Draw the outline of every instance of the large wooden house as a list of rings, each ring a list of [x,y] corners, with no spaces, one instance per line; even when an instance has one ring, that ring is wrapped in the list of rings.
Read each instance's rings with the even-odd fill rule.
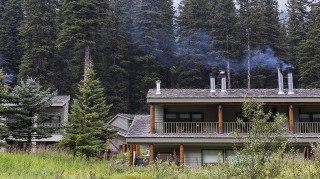
[[[129,164],[132,164],[135,145],[149,145],[150,162],[158,158],[165,159],[167,157],[179,156],[173,160],[178,160],[182,164],[194,166],[199,166],[204,164],[217,162],[219,154],[224,159],[234,155],[233,146],[242,142],[232,134],[239,126],[236,120],[242,113],[242,104],[246,98],[254,98],[259,102],[264,102],[266,110],[270,110],[274,113],[278,113],[285,114],[288,118],[288,129],[290,136],[295,139],[293,142],[297,149],[301,149],[307,146],[314,142],[319,142],[320,132],[320,89],[293,89],[292,71],[288,69],[288,89],[284,89],[282,71],[278,67],[278,77],[279,89],[226,89],[226,77],[223,71],[221,74],[221,89],[215,89],[215,78],[211,76],[210,81],[210,89],[160,89],[160,81],[157,81],[157,89],[150,89],[147,95],[147,102],[150,108],[150,115],[136,116],[130,128],[126,137],[127,143],[132,147]],[[250,130],[250,127],[241,129],[244,134]],[[250,122],[246,123],[250,126]]]

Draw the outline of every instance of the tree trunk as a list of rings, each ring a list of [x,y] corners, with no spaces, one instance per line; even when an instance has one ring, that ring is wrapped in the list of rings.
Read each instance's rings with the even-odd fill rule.
[[[87,46],[85,46],[85,50],[84,63],[84,80],[88,79],[87,78],[90,64],[90,48],[87,44]]]
[[[250,49],[250,29],[245,30],[247,31],[247,59],[248,57],[247,62],[247,88],[250,89],[251,87],[251,73],[250,75],[251,71],[251,56],[250,52],[251,54]]]

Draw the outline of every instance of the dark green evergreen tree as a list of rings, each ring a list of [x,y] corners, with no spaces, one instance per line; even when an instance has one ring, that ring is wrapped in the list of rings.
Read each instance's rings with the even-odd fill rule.
[[[51,99],[56,95],[56,92],[52,92],[49,88],[44,90],[41,85],[33,79],[29,78],[25,81],[21,81],[20,84],[15,86],[12,91],[9,95],[9,103],[14,104],[6,108],[1,109],[1,115],[7,119],[2,121],[7,128],[8,132],[8,136],[12,137],[14,141],[19,140],[25,141],[28,148],[31,147],[33,139],[38,139],[50,137],[50,128],[40,125],[50,120],[52,116],[45,111],[46,108],[50,107],[52,103]]]
[[[76,94],[77,88],[77,84],[83,77],[85,64],[84,59],[95,59],[97,41],[101,36],[103,24],[109,21],[108,7],[109,1],[103,0],[104,1],[92,0],[79,1],[67,0],[63,0],[61,3],[61,17],[63,20],[58,37],[58,42],[57,44],[61,58],[60,57],[59,63],[64,70],[59,76],[65,80],[59,82],[58,89],[63,93],[67,93],[72,95]]]
[[[78,153],[84,155],[88,159],[91,157],[97,156],[98,152],[103,151],[106,138],[111,138],[114,132],[109,131],[105,125],[108,120],[108,112],[111,106],[112,105],[106,105],[105,100],[104,93],[104,89],[101,85],[99,80],[96,79],[96,75],[93,69],[93,65],[90,65],[87,78],[80,83],[79,88],[79,93],[73,103],[71,107],[71,111],[69,120],[70,124],[66,129],[66,133],[64,138],[61,144],[66,147],[74,151],[75,155]],[[106,137],[107,131],[108,133]]]
[[[304,88],[320,88],[320,31],[320,2],[316,2],[311,4],[310,15],[309,19],[306,23],[306,38],[301,41],[298,48],[297,57],[299,64],[300,77],[299,80],[299,85]]]
[[[57,0],[26,0],[23,4],[23,10],[26,16],[20,29],[20,33],[23,50],[23,58],[20,67],[19,79],[25,79],[29,76],[37,78],[43,86],[48,87],[54,87],[55,81],[55,72],[59,69],[55,69],[56,57],[55,58],[56,50],[55,45],[57,30]]]
[[[172,63],[173,57],[174,31],[173,26],[174,16],[173,5],[172,1],[152,0],[136,0],[138,1],[133,1],[131,15],[132,16],[131,21],[128,26],[128,30],[130,31],[130,47],[129,56],[131,57],[130,72],[130,87],[129,94],[131,94],[130,99],[130,112],[146,112],[147,109],[145,96],[148,90],[153,87],[156,80],[159,79],[162,66],[161,64],[168,63],[168,64]]]
[[[1,112],[4,108],[4,104],[7,98],[8,94],[8,87],[5,81],[6,76],[4,74],[2,70],[0,70],[0,102],[1,100],[0,106],[0,110]],[[5,146],[5,143],[3,142],[2,141],[9,136],[8,127],[2,123],[1,125],[0,123],[0,147],[3,146]]]
[[[129,89],[129,71],[128,73],[130,61],[128,56],[129,48],[129,31],[127,31],[127,26],[129,22],[130,18],[130,5],[131,1],[125,0],[111,0],[110,3],[111,18],[109,22],[104,24],[102,28],[103,28],[101,38],[98,39],[97,44],[97,52],[95,56],[97,59],[95,62],[96,66],[97,74],[101,80],[102,85],[106,89],[105,92],[107,99],[106,98],[108,104],[114,104],[110,111],[110,115],[114,115],[118,113],[128,113],[129,97],[128,91]]]
[[[23,19],[22,2],[21,0],[1,0],[0,3],[0,54],[1,66],[6,73],[11,75],[11,82],[15,84],[17,76],[19,72],[19,65],[21,61],[22,53],[22,49],[19,37],[19,28],[21,25]]]
[[[288,0],[287,6],[288,16],[288,20],[287,29],[288,35],[289,57],[288,61],[294,65],[294,66],[298,66],[299,64],[298,62],[296,52],[297,54],[299,44],[302,40],[306,38],[306,31],[307,33],[306,26],[306,20],[308,16],[309,12],[308,11],[308,5],[310,0]]]
[[[241,51],[240,45],[239,30],[238,30],[240,26],[238,17],[236,13],[235,3],[231,0],[217,0],[215,8],[214,17],[208,21],[212,26],[211,34],[213,38],[216,51],[221,54],[221,60],[226,60],[224,69],[228,70],[227,71],[228,81],[228,88],[231,88],[231,69],[230,65],[233,59],[240,59],[240,49]]]

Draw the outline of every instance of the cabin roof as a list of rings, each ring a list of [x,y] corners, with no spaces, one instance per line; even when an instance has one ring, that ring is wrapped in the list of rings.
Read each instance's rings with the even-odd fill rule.
[[[278,94],[278,89],[227,89],[227,92],[223,92],[219,89],[216,90],[216,92],[212,92],[208,89],[161,89],[161,94],[156,94],[156,89],[150,89],[147,95],[147,103],[158,102],[243,102],[245,98],[253,98],[260,99],[261,102],[320,102],[320,89],[295,89],[293,94],[288,94],[287,90],[284,91],[284,94]],[[193,101],[187,101],[191,99]]]

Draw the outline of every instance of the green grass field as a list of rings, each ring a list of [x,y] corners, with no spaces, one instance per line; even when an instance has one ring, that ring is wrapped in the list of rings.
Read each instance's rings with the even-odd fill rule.
[[[64,152],[52,151],[44,151],[46,152],[30,153],[0,153],[0,178],[24,178],[22,179],[52,178],[56,179],[65,178],[85,179],[86,178],[111,178],[128,179],[173,178],[225,178],[246,178],[245,171],[246,170],[236,165],[231,165],[226,163],[222,163],[211,166],[196,168],[193,169],[188,167],[180,168],[174,164],[170,164],[166,162],[160,164],[156,163],[145,167],[128,167],[127,164],[120,160],[109,161],[97,159],[93,159],[87,162],[84,158],[73,156]],[[267,163],[262,172],[261,178],[320,178],[320,167],[319,162],[300,159],[301,160],[288,160],[284,159],[283,162],[277,164],[277,166]],[[276,169],[278,173],[274,173]]]

